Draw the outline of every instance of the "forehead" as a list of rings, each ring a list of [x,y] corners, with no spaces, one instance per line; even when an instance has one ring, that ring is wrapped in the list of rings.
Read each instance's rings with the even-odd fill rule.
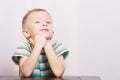
[[[36,12],[31,12],[28,17],[28,19],[37,19],[35,18],[42,19],[51,19],[51,18],[50,14],[44,11],[34,11]]]

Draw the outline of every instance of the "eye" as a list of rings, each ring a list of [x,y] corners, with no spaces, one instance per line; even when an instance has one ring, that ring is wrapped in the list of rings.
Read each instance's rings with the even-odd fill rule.
[[[46,21],[46,23],[51,24],[51,22],[50,21]]]
[[[35,23],[40,23],[40,21],[36,21]]]

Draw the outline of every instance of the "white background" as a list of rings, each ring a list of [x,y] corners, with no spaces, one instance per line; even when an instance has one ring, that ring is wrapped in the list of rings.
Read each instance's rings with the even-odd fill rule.
[[[55,35],[54,39],[58,39],[63,45],[69,49],[70,53],[70,54],[66,61],[66,70],[64,75],[75,76],[98,76],[103,80],[120,80],[120,27],[120,4],[119,6],[120,1],[118,0],[51,0],[53,1],[47,0],[0,0],[0,75],[17,75],[18,73],[18,67],[12,62],[11,57],[13,54],[17,46],[24,38],[21,33],[21,22],[24,15],[28,10],[36,8],[43,8],[49,11],[52,16],[52,17],[54,24]]]

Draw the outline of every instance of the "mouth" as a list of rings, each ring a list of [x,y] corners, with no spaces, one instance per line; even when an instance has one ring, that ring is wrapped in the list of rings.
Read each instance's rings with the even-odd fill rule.
[[[50,30],[46,29],[42,29],[39,31],[45,31],[46,32]]]

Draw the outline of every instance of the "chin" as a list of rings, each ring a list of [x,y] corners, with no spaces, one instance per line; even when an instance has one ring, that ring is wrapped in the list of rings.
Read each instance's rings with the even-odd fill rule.
[[[51,40],[52,38],[52,36],[45,35],[44,37],[48,40]]]
[[[53,36],[53,34],[45,34],[42,36],[46,37],[47,40],[51,40]]]
[[[51,37],[46,37],[47,40],[51,40],[53,38]]]

